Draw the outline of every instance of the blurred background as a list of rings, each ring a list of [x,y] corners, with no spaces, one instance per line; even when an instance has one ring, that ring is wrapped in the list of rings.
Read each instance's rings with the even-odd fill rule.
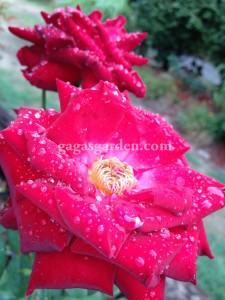
[[[104,12],[104,18],[112,18],[120,14],[126,15],[127,20],[125,28],[129,31],[143,31],[148,32],[148,37],[137,51],[151,60],[147,65],[137,70],[147,86],[147,96],[143,99],[138,99],[130,94],[133,104],[163,115],[192,146],[191,151],[186,155],[191,166],[203,173],[225,183],[225,31],[225,0],[169,0],[165,1],[159,0],[88,0],[73,1],[65,0],[0,0],[0,105],[14,117],[12,109],[21,106],[40,107],[41,90],[32,86],[23,78],[20,65],[16,57],[16,52],[25,45],[24,41],[12,35],[8,30],[8,26],[22,26],[27,27],[44,22],[39,11],[51,12],[54,8],[68,5],[73,7],[79,4],[84,13],[89,13],[96,8]],[[21,255],[19,249],[19,239],[17,233],[12,231],[5,231],[1,226],[0,231],[0,300],[6,300],[31,299],[35,300],[110,299],[107,295],[86,290],[40,291],[35,292],[32,296],[23,298],[32,265],[32,255]],[[171,300],[225,299],[225,288],[224,284],[225,276],[225,211],[223,210],[205,219],[208,236],[215,259],[211,261],[204,257],[199,257],[198,268],[198,290],[191,285],[169,282],[167,288],[166,299]],[[47,108],[53,107],[58,110],[57,94],[53,92],[47,92]],[[0,175],[0,184],[1,202],[6,195],[7,189],[4,178]]]

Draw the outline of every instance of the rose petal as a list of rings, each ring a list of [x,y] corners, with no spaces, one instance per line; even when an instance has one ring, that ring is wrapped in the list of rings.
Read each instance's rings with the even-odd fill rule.
[[[40,253],[36,254],[32,272],[27,291],[27,296],[31,294],[35,289],[42,288],[64,289],[69,288],[82,288],[96,290],[112,295],[113,293],[113,285],[116,268],[111,264],[92,257],[77,255],[71,252],[69,248],[60,253]],[[61,270],[67,270],[64,272]]]
[[[24,198],[16,201],[14,205],[17,222],[20,236],[21,248],[21,252],[47,252],[62,251],[69,243],[71,241],[72,235],[63,228],[53,220],[47,214],[41,210],[35,205],[26,199]]]
[[[137,280],[128,273],[121,269],[118,269],[116,276],[115,282],[116,284],[124,295],[130,300],[140,300],[138,299],[150,300],[155,299],[160,300],[164,300],[165,278],[164,276],[161,276],[160,281],[156,287],[152,288],[147,288]]]
[[[74,234],[85,241],[90,244],[99,251],[109,257],[116,257],[119,252],[129,233],[116,222],[110,208],[106,204],[106,206],[101,203],[97,203],[96,199],[86,197],[83,199],[74,193],[71,189],[68,188],[56,187],[56,196],[58,207],[64,221]]]

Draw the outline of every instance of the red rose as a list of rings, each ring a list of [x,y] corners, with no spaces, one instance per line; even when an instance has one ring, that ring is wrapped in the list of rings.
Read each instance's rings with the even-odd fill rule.
[[[157,115],[132,106],[126,94],[122,94],[113,83],[101,82],[93,88],[82,90],[59,81],[58,87],[61,106],[60,114],[52,110],[19,109],[17,120],[0,134],[0,164],[7,178],[12,199],[2,211],[2,223],[8,228],[17,226],[20,236],[22,252],[35,251],[36,255],[27,293],[30,294],[35,288],[82,288],[95,289],[112,295],[114,282],[128,299],[163,299],[165,278],[170,277],[178,280],[196,282],[196,262],[198,254],[212,257],[205,234],[202,218],[224,206],[224,185],[193,170],[189,167],[183,155],[190,148],[187,144],[164,119]]]
[[[81,81],[82,87],[86,88],[94,86],[101,80],[107,80],[116,84],[121,91],[128,90],[140,97],[144,97],[146,90],[145,86],[137,72],[132,69],[133,65],[140,66],[147,63],[147,59],[135,54],[131,51],[140,44],[147,34],[145,33],[128,33],[123,26],[126,22],[126,18],[121,16],[101,22],[102,13],[99,11],[94,11],[88,16],[83,14],[79,7],[75,8],[71,8],[67,7],[65,10],[61,8],[56,9],[52,14],[41,12],[47,25],[38,25],[33,28],[23,28],[9,27],[10,31],[19,37],[34,43],[34,46],[27,46],[20,49],[17,56],[21,64],[27,67],[23,72],[25,77],[31,84],[36,86],[45,90],[56,90],[55,78],[71,82],[71,84],[76,85]]]

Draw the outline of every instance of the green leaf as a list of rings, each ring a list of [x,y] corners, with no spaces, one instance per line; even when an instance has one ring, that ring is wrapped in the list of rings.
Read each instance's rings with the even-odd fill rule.
[[[5,245],[2,235],[0,235],[0,277],[1,277],[4,271],[6,263],[6,256],[5,249]]]
[[[87,297],[87,290],[83,289],[66,289],[65,291],[67,295],[76,297],[77,299],[81,299]]]
[[[18,232],[13,230],[8,230],[7,233],[7,238],[10,249],[13,253],[18,254],[20,253],[20,244]]]
[[[26,291],[28,280],[28,269],[31,269],[31,257],[27,255],[17,255],[11,258],[7,271],[8,279],[8,283],[9,287],[17,298],[17,299],[24,296]],[[26,270],[26,272],[23,271]]]

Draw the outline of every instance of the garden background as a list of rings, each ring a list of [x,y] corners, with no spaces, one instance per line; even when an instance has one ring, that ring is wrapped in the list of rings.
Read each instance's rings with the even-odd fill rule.
[[[150,58],[149,64],[137,69],[147,86],[147,96],[143,99],[138,99],[130,95],[134,104],[163,115],[192,146],[192,150],[187,155],[187,159],[194,168],[225,183],[225,58],[224,54],[225,44],[225,0],[188,0],[184,2],[180,0],[159,1],[155,0],[126,0],[106,1],[98,0],[84,1],[54,0],[50,1],[0,0],[0,104],[14,117],[13,109],[21,106],[40,107],[41,91],[31,85],[23,78],[20,65],[16,57],[16,52],[26,43],[11,34],[8,30],[8,26],[22,26],[26,27],[41,23],[40,10],[50,12],[56,7],[68,5],[73,6],[80,4],[84,13],[88,13],[95,9],[101,9],[104,13],[104,18],[116,16],[121,13],[127,17],[126,27],[128,31],[146,31],[150,34],[139,50],[144,55]],[[22,256],[19,251],[19,243],[17,233],[10,231],[5,231],[1,226],[0,231],[0,300],[37,299],[43,300],[52,299],[110,299],[100,293],[87,292],[83,290],[47,291],[35,292],[31,297],[23,298],[32,264],[32,256],[26,255]],[[207,218],[205,223],[208,236],[215,259],[211,261],[206,257],[199,258],[198,275],[198,285],[202,292],[194,299],[207,299],[204,294],[216,300],[221,300],[225,298],[225,240],[224,236],[225,220],[225,211],[223,210]],[[47,107],[58,109],[57,93],[47,92]],[[175,286],[178,290],[177,299],[190,299],[190,294],[185,298],[184,286]],[[6,191],[5,183],[1,179],[0,184],[1,194]]]

